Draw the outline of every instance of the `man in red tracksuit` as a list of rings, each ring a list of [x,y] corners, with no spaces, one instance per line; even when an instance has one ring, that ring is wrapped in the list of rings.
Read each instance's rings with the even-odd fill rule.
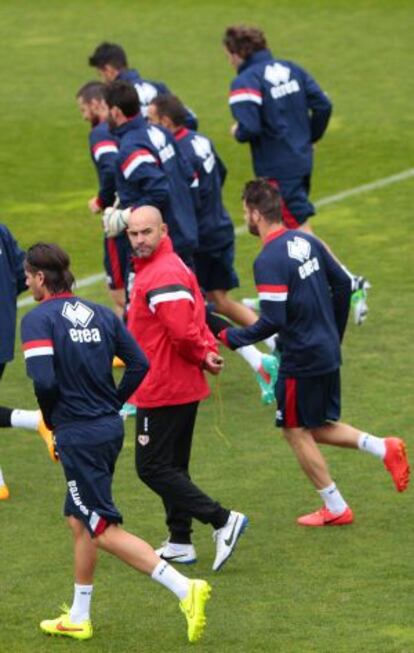
[[[199,402],[210,394],[203,369],[215,375],[220,372],[223,362],[218,353],[216,341],[206,324],[204,301],[194,274],[175,253],[160,212],[154,207],[144,206],[135,210],[130,216],[127,229],[134,255],[135,278],[128,315],[128,327],[150,360],[150,370],[140,387],[129,400],[138,407],[136,426],[136,467],[139,478],[162,497],[166,513],[169,538],[157,552],[166,560],[188,564],[196,562],[196,553],[191,541],[191,521],[193,517],[204,523],[210,523],[215,530],[216,554],[212,569],[218,571],[231,555],[239,537],[247,526],[248,518],[239,512],[227,510],[200,490],[192,481],[189,474],[189,463],[194,426]]]

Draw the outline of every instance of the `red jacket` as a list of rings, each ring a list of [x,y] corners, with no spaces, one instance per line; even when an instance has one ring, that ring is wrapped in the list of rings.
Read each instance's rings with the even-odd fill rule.
[[[148,258],[133,258],[136,273],[128,316],[128,328],[149,359],[150,369],[144,380],[129,401],[134,404],[144,408],[184,404],[205,399],[210,393],[202,368],[204,360],[208,351],[218,352],[216,341],[205,322],[205,305],[195,276],[174,252],[170,238],[166,236],[161,239],[158,249]]]

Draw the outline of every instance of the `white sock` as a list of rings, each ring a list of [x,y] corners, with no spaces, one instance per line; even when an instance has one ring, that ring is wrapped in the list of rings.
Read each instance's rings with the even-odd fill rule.
[[[362,432],[359,437],[358,442],[358,448],[362,451],[370,453],[382,459],[383,460],[385,458],[386,448],[384,439],[375,436],[364,432]]]
[[[0,486],[4,486],[5,484],[5,482],[2,470],[0,467]]]
[[[236,350],[239,355],[241,355],[244,360],[249,364],[252,369],[256,372],[260,369],[262,360],[262,354],[259,349],[258,349],[253,345],[245,346],[240,348]]]
[[[337,488],[335,483],[332,483],[331,485],[321,490],[317,490],[324,502],[327,509],[331,512],[335,514],[341,514],[348,507],[346,503],[341,494]]]
[[[81,585],[74,583],[74,594],[73,603],[70,612],[70,621],[73,623],[80,623],[89,619],[90,617],[90,606],[92,595],[93,585]]]
[[[30,411],[26,410],[14,409],[11,414],[11,426],[13,427],[24,428],[32,430],[37,430],[39,425],[40,417],[40,411]]]
[[[263,342],[269,349],[272,353],[274,351],[275,347],[275,337],[273,336],[270,337],[265,339]]]
[[[174,593],[181,600],[187,596],[189,589],[189,579],[181,574],[165,561],[161,561],[155,568],[151,575],[153,579],[163,585]]]

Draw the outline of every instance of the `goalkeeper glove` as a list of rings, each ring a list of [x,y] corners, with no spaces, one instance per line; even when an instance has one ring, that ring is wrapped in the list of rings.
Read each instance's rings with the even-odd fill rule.
[[[131,210],[130,208],[124,209],[120,209],[112,207],[107,207],[104,212],[102,217],[103,225],[106,237],[114,237],[120,234],[128,225],[128,221]]]

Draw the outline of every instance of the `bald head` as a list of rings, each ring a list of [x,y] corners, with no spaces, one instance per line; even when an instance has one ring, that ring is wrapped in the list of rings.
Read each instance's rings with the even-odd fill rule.
[[[163,221],[161,213],[156,207],[150,206],[143,206],[134,210],[129,216],[127,232],[134,254],[139,257],[146,258],[152,255],[155,250],[157,249],[162,238],[166,236],[168,231],[167,226]]]

